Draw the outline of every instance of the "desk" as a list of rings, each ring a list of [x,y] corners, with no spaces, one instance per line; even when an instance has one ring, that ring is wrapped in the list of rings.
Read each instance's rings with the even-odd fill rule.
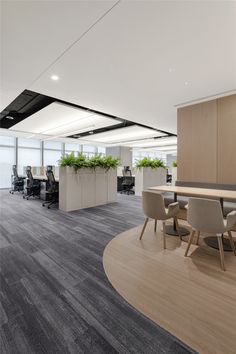
[[[33,175],[33,178],[37,180],[44,181],[48,181],[47,176],[45,175]],[[59,177],[56,177],[54,176],[56,182],[59,182]]]
[[[211,189],[201,188],[183,187],[177,186],[169,186],[161,185],[163,186],[150,187],[149,190],[163,192],[170,192],[174,193],[174,201],[177,201],[177,195],[190,196],[194,197],[215,198],[220,200],[221,206],[223,210],[223,203],[225,198],[230,200],[234,199],[236,202],[236,191],[224,190]],[[218,249],[217,237],[206,237],[204,240],[208,246]],[[222,234],[224,249],[226,251],[232,251],[231,247],[228,240],[224,239]],[[175,235],[176,225],[174,225],[169,228],[167,233],[170,234]]]
[[[47,176],[45,175],[33,175],[33,179],[41,181],[48,181]],[[56,182],[59,182],[59,177],[56,177],[54,176]],[[19,176],[26,179],[28,177],[24,175]]]

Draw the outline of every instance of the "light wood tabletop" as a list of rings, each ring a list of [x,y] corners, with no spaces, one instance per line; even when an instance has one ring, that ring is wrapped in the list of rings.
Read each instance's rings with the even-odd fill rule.
[[[226,190],[211,189],[203,188],[183,187],[179,186],[172,186],[160,185],[162,186],[157,186],[148,188],[148,189],[153,191],[170,192],[180,195],[190,196],[207,197],[212,197],[226,199],[235,199],[236,201],[236,191]]]

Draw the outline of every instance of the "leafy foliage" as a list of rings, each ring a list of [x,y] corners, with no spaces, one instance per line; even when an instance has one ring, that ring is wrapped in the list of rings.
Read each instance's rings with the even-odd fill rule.
[[[172,167],[177,167],[177,161],[175,160],[173,161],[172,162]]]
[[[88,159],[87,161],[86,156],[81,153],[78,153],[78,155],[75,159],[73,164],[73,168],[74,166],[75,170],[77,170],[81,168],[89,167],[88,164]]]
[[[164,163],[161,159],[153,159],[146,157],[144,157],[144,158],[136,162],[136,163],[135,167],[139,169],[142,168],[149,167],[155,169],[153,168],[157,168],[161,167],[166,168],[165,164]]]
[[[60,166],[62,167],[69,166],[73,166],[75,161],[75,158],[74,153],[69,153],[71,154],[66,154],[64,157],[63,155],[59,161]]]
[[[99,167],[108,170],[111,168],[116,168],[119,164],[119,159],[115,158],[114,159],[111,155],[107,156],[95,155],[91,158],[87,160],[86,156],[79,152],[77,157],[75,157],[73,153],[71,153],[66,155],[60,159],[59,163],[61,167],[69,166],[74,168],[76,170],[83,168],[91,168],[95,169]]]

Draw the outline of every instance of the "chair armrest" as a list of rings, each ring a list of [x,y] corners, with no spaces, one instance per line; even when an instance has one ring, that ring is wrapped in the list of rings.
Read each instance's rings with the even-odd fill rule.
[[[178,212],[179,208],[179,203],[177,202],[175,202],[168,205],[168,209],[167,216],[168,214],[171,218],[172,217]]]
[[[168,205],[168,209],[170,209],[174,208],[178,206],[179,208],[179,202],[175,202],[173,203],[172,203]]]
[[[226,217],[227,221],[227,226],[226,224],[227,230],[231,230],[234,225],[235,225],[236,221],[236,211],[233,211],[229,213],[229,215],[228,213]]]

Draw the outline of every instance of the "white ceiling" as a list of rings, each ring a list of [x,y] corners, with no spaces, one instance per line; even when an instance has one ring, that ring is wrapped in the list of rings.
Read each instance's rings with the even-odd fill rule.
[[[27,1],[0,1],[1,13],[1,51],[0,55],[1,63],[1,72],[0,109],[1,111],[25,89],[29,87],[34,80],[59,56],[101,16],[110,8],[115,1]]]
[[[23,89],[29,89],[110,114],[172,132],[176,132],[176,105],[184,102],[235,90],[236,84],[236,2],[232,1],[121,1],[111,10],[116,1],[2,1],[2,27],[1,74],[2,78],[1,97],[1,109],[11,102]],[[58,81],[51,81],[52,74],[60,76]]]

